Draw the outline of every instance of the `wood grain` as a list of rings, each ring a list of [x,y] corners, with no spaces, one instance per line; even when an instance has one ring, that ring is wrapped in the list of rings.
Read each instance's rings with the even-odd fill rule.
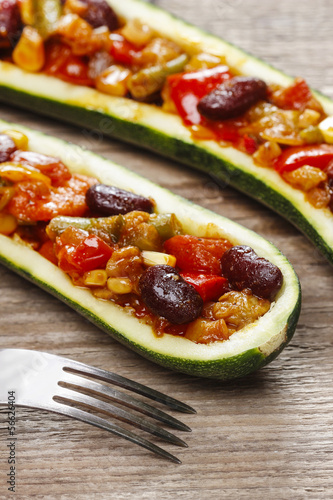
[[[182,418],[194,431],[186,437],[189,449],[167,448],[182,459],[182,466],[170,464],[131,444],[86,425],[40,411],[18,409],[17,498],[108,499],[170,500],[177,498],[182,500],[257,499],[333,499],[333,461],[332,456],[333,400],[332,395],[333,271],[323,258],[295,228],[269,210],[227,186],[220,188],[213,179],[139,149],[112,140],[100,139],[88,131],[3,106],[0,117],[45,131],[89,148],[152,179],[199,204],[235,220],[256,231],[275,243],[293,263],[302,283],[303,305],[299,324],[293,341],[274,363],[246,379],[226,384],[194,378],[170,372],[147,361],[115,342],[66,306],[5,268],[0,267],[0,348],[12,346],[43,350],[62,355],[117,372],[168,393],[194,406],[199,414]],[[310,84],[333,97],[332,6],[330,0],[318,0],[315,5],[309,0],[279,0],[212,0],[198,1],[158,0],[154,2],[191,22],[227,39],[292,74],[305,76]],[[11,498],[6,486],[7,466],[5,440],[6,432],[4,419],[0,431],[0,499]]]

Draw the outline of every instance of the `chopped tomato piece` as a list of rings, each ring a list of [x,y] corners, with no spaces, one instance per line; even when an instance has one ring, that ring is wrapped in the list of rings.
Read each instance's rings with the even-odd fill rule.
[[[321,144],[323,145],[317,145],[289,147],[283,151],[281,155],[278,156],[275,162],[275,169],[280,173],[292,171],[302,166],[307,165],[318,168],[325,169],[330,161],[333,160],[333,145]]]
[[[237,120],[229,119],[231,120],[226,120],[218,122],[210,122],[206,121],[207,126],[214,132],[216,140],[225,141],[232,142],[230,143],[236,144],[240,143],[241,137],[239,130],[239,126],[244,125]]]
[[[110,38],[112,41],[112,45],[110,51],[111,56],[116,60],[114,61],[127,65],[132,65],[136,63],[141,55],[141,50],[136,47],[136,46],[125,39],[122,35],[118,34],[111,34]]]
[[[15,194],[7,206],[7,210],[18,219],[25,221],[47,221],[56,216],[60,215],[83,216],[88,209],[85,199],[85,195],[88,188],[97,180],[79,175],[73,175],[64,185],[56,188],[48,188],[44,183],[26,181],[15,184]]]
[[[49,241],[44,242],[41,247],[40,246],[39,252],[42,256],[54,264],[57,265],[58,262],[54,252],[54,246],[52,240],[47,240]]]
[[[202,298],[204,302],[216,299],[224,293],[229,291],[229,287],[228,280],[221,276],[201,274],[202,273],[181,273],[181,275],[185,281],[192,285],[195,288]]]
[[[183,272],[196,272],[217,275],[221,274],[221,257],[227,249],[231,248],[232,244],[228,240],[222,239],[204,238],[188,235],[178,235],[171,238],[164,243],[164,248],[166,252],[175,256],[177,260],[177,267]]]
[[[66,272],[79,272],[81,273],[104,267],[111,256],[114,250],[100,238],[95,235],[87,235],[87,233],[78,229],[74,230],[70,227],[64,231],[63,241],[69,241],[69,233],[75,233],[74,244],[64,243],[62,240],[62,236],[57,237],[56,242],[56,254],[59,261],[59,267]]]
[[[200,114],[197,109],[200,99],[216,88],[220,84],[232,77],[228,67],[224,65],[220,65],[213,68],[192,72],[174,74],[169,76],[167,80],[170,88],[170,97],[174,102],[178,112],[187,125],[195,125],[204,122],[204,118]]]
[[[24,166],[37,168],[41,172],[46,175],[50,178],[53,186],[59,186],[72,177],[68,169],[59,159],[41,154],[36,152],[28,151],[16,150],[11,156],[11,161],[19,163]]]
[[[252,137],[248,136],[250,135],[245,134],[243,137],[243,141],[245,150],[248,154],[252,155],[258,148],[258,146],[256,140]]]
[[[274,97],[274,101],[280,108],[284,109],[303,110],[311,99],[313,98],[311,91],[308,86],[305,80],[301,78],[296,78],[293,84],[279,92]]]
[[[70,47],[59,42],[51,42],[46,48],[46,64],[44,67],[44,72],[50,75],[53,75],[67,82],[79,85],[93,86],[93,80],[88,73],[88,59],[84,56],[79,56],[72,53]]]

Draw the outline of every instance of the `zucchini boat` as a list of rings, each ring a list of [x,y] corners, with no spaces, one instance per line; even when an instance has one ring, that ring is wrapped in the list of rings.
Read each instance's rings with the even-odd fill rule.
[[[272,361],[289,342],[295,330],[300,310],[300,285],[292,266],[273,244],[251,231],[228,219],[195,205],[146,179],[93,153],[57,139],[23,127],[0,121],[0,130],[3,139],[9,135],[18,145],[17,133],[26,136],[29,141],[28,151],[60,158],[73,175],[79,174],[96,178],[101,183],[132,191],[148,199],[152,194],[157,203],[154,209],[156,215],[168,213],[171,206],[186,234],[225,240],[234,245],[245,245],[251,247],[259,257],[267,260],[282,273],[279,291],[262,316],[236,331],[227,340],[201,344],[178,335],[165,334],[159,337],[154,333],[151,325],[126,312],[122,306],[109,300],[102,300],[94,296],[89,289],[76,286],[62,270],[18,237],[14,237],[13,229],[8,229],[8,235],[0,234],[0,261],[11,269],[60,299],[119,341],[145,357],[165,367],[192,375],[226,380],[246,375]],[[11,160],[2,163],[3,193],[30,175],[43,184],[45,175],[32,166],[26,166],[23,153],[18,150],[12,153]],[[52,232],[56,230],[59,218],[55,217],[50,224]],[[55,181],[60,181],[51,162],[51,172]],[[21,208],[24,212],[29,204],[22,204]],[[23,191],[27,188],[27,182],[23,182]],[[22,146],[18,149],[27,149],[27,143]]]
[[[41,65],[36,52],[31,71],[24,70],[26,62],[21,63],[21,68],[8,57],[0,61],[0,100],[82,126],[99,130],[103,134],[134,143],[218,177],[245,193],[259,200],[289,220],[308,236],[329,261],[333,264],[333,222],[332,167],[329,174],[318,173],[317,162],[310,170],[310,185],[301,180],[302,191],[297,184],[301,176],[295,179],[288,175],[284,179],[276,169],[259,167],[251,155],[236,147],[213,140],[209,136],[194,134],[178,115],[167,111],[161,106],[128,98],[118,86],[114,95],[109,95],[83,84],[90,84],[81,66],[76,66],[79,77],[77,85],[37,71]],[[238,74],[260,78],[273,88],[292,86],[292,78],[232,45],[191,25],[152,5],[139,0],[107,1],[120,19],[137,20],[155,29],[159,36],[174,42],[189,56],[204,53],[221,59]],[[319,116],[333,115],[333,101],[317,92],[312,93],[321,108]],[[318,141],[318,129],[314,132],[311,124],[318,120],[311,109],[306,118],[310,131],[306,139],[310,144]],[[164,76],[181,70],[184,63],[182,56],[175,59],[176,63],[163,65]],[[328,142],[332,142],[332,127],[325,117],[320,133]],[[125,63],[132,50],[125,52],[122,47],[118,56]],[[58,36],[63,36],[69,28],[65,21],[58,30]],[[309,90],[296,84],[296,97]],[[325,198],[325,203],[318,199],[317,187],[320,182],[325,185],[318,194]],[[46,26],[37,26],[43,39],[47,37]],[[314,186],[313,202],[309,201],[307,190]],[[123,35],[116,34],[112,40],[113,46],[120,43],[118,37]],[[326,145],[330,151],[324,151],[331,159],[333,145]],[[78,40],[79,45],[75,47],[78,54],[82,48],[82,40]],[[95,0],[84,0],[83,4],[90,6]],[[101,80],[98,88],[105,89],[105,81]],[[292,140],[289,144],[302,144],[298,136],[296,142]],[[282,150],[288,148],[288,142],[282,142]],[[250,136],[249,150],[255,146]],[[292,110],[298,109],[298,103],[293,102]],[[69,43],[77,43],[74,34]],[[157,73],[155,80],[160,81],[161,74]],[[70,26],[74,29],[77,17]],[[26,47],[23,42],[23,61]],[[123,80],[128,78],[127,68]],[[21,53],[15,58],[20,62]],[[59,4],[59,0],[53,0],[53,4]],[[100,30],[96,36],[104,36]],[[306,168],[311,161],[306,160]],[[111,26],[114,21],[111,15]]]

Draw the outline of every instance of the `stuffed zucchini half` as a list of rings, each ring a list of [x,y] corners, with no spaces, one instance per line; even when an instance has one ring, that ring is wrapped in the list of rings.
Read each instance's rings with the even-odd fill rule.
[[[143,356],[165,367],[192,375],[226,380],[246,375],[272,361],[287,344],[295,331],[300,309],[300,285],[292,266],[273,244],[249,230],[228,219],[195,205],[146,179],[93,153],[21,126],[0,121],[1,150],[8,156],[7,161],[0,163],[1,194],[0,231],[0,261],[11,269],[60,299],[116,339]],[[87,182],[85,190],[102,189],[87,179],[91,179],[105,190],[109,186],[139,195],[140,210],[146,210],[141,200],[154,200],[147,210],[152,213],[134,211],[129,214],[108,217],[109,225],[105,227],[105,218],[85,219],[78,212],[72,217],[58,215],[49,222],[48,210],[59,203],[59,210],[63,210],[67,202],[58,200],[69,189],[76,189],[68,173],[75,177],[80,189]],[[128,311],[130,279],[117,280],[118,264],[122,266],[131,253],[129,279],[140,268],[140,293],[155,313],[157,306],[150,301],[155,289],[150,288],[152,270],[160,287],[158,272],[167,270],[173,284],[179,279],[183,288],[187,286],[185,296],[177,296],[186,305],[180,313],[186,315],[178,323],[190,322],[192,330],[190,336],[172,328],[183,328],[183,324],[172,325],[171,333],[161,332],[161,325],[170,324],[165,318],[157,318],[160,330],[156,335],[156,316],[150,315],[147,322],[143,320],[143,307],[136,292],[133,304],[137,314]],[[240,249],[256,257],[260,279],[254,268],[255,283],[239,286],[240,293],[226,286],[227,279],[210,275],[218,272],[206,267],[219,262],[217,243],[223,245],[223,260],[230,250]],[[197,264],[191,254],[195,252],[194,239],[201,245],[206,241],[209,245],[199,252],[199,261],[204,254],[205,271],[200,267],[199,277],[208,272],[207,288],[193,288],[198,285],[190,272],[180,273],[170,266],[186,265],[192,259],[194,268]],[[228,333],[223,318],[209,323],[212,316],[212,307],[218,305],[220,317],[236,303],[241,296],[241,321],[248,313],[252,319],[236,325]],[[224,324],[223,337],[216,341],[215,333],[209,342],[197,340],[197,325]],[[205,297],[206,320],[188,317],[193,304],[202,310],[202,300],[195,290]],[[86,245],[80,257],[69,245],[72,237]],[[22,219],[26,213],[30,221],[10,227],[17,211]],[[164,252],[156,251],[156,227],[164,242]],[[182,247],[177,255],[177,241],[183,238],[191,242],[192,247]],[[254,292],[242,291],[243,286],[255,287],[259,279],[264,286]],[[277,279],[267,291],[267,272],[270,276],[272,268]],[[49,242],[57,249],[58,263],[46,248]],[[171,323],[178,314],[178,304],[171,304]],[[107,246],[106,261],[94,252],[97,247],[104,252]],[[103,273],[108,275],[108,289],[100,281]],[[168,316],[168,304],[162,304],[162,316]],[[135,243],[129,229],[134,219]],[[90,228],[93,220],[95,232],[91,235],[85,232]],[[215,297],[221,295],[229,300],[227,305]],[[36,212],[44,222],[32,221]],[[49,193],[55,193],[54,202],[49,203]],[[251,308],[262,311],[252,317]],[[70,196],[69,204],[72,211],[74,196]],[[23,202],[26,194],[31,200],[31,204]],[[34,188],[36,196],[32,202],[31,193]],[[60,181],[65,176],[66,181],[63,188]],[[174,214],[173,218],[168,217],[171,207]],[[185,251],[185,264],[180,262]],[[80,276],[78,270],[89,271]],[[95,214],[98,208],[95,204],[92,208]],[[92,199],[105,201],[102,196]],[[46,241],[46,232],[52,241]],[[236,281],[244,278],[240,273]],[[228,316],[235,316],[234,309]],[[94,291],[90,286],[93,278]],[[235,317],[230,323],[237,324]],[[138,232],[140,226],[145,233]],[[114,257],[120,255],[117,262]]]
[[[332,129],[328,115],[333,113],[333,102],[316,92],[311,93],[303,81],[293,82],[291,78],[236,47],[189,24],[154,6],[138,0],[106,1],[97,3],[103,10],[97,15],[93,0],[84,0],[79,10],[75,2],[54,0],[48,6],[54,5],[54,25],[50,26],[42,7],[43,2],[36,2],[36,13],[25,10],[25,1],[10,0],[2,17],[3,33],[17,44],[14,50],[7,48],[4,36],[0,48],[0,100],[82,126],[98,130],[103,134],[137,144],[216,176],[275,210],[303,231],[332,263],[333,259],[332,199],[333,167],[328,167],[333,155]],[[209,101],[183,115],[185,104],[177,101],[184,91],[182,72],[194,72],[198,69],[209,72],[206,92],[199,88],[196,98],[236,75],[254,80],[255,88],[249,90],[250,98],[257,95],[256,99],[248,101],[245,89],[247,82],[237,82],[236,96],[240,86],[241,98],[245,96],[245,108],[241,108],[241,124],[228,113],[218,125]],[[246,132],[239,133],[245,111],[256,100],[246,117]],[[272,168],[272,162],[282,156],[283,161],[279,168]],[[257,86],[257,79],[262,79],[270,92]],[[261,117],[265,124],[271,117],[273,125],[268,129],[262,126]],[[170,90],[174,89],[174,100],[170,99]],[[198,108],[203,114],[198,119]],[[298,152],[305,147],[306,154]],[[238,107],[234,101],[230,107]],[[193,85],[197,85],[200,75]]]

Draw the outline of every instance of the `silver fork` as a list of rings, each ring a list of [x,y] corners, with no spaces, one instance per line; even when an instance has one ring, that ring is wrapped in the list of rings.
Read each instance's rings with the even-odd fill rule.
[[[182,463],[179,459],[153,443],[129,430],[86,410],[102,413],[146,431],[173,444],[187,448],[187,444],[183,440],[151,421],[122,408],[118,404],[139,412],[173,428],[184,431],[192,431],[189,427],[177,419],[155,407],[109,385],[100,383],[100,381],[115,385],[146,397],[163,404],[171,409],[186,413],[196,413],[193,408],[177,400],[148,387],[113,373],[62,357],[43,352],[21,349],[2,349],[0,353],[0,404],[8,404],[8,395],[14,390],[15,405],[52,411],[90,424],[124,438],[176,463]],[[110,401],[117,403],[115,406]]]

